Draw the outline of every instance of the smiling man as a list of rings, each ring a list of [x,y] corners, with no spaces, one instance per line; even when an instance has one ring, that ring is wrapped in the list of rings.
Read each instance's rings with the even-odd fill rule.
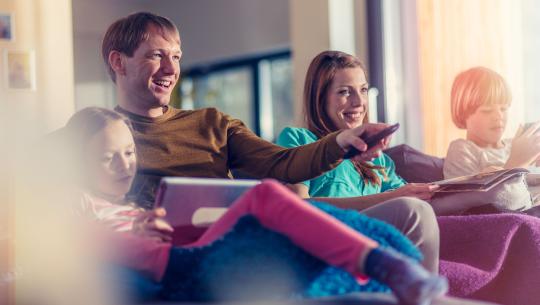
[[[109,31],[104,39],[103,56],[108,60],[110,73],[117,86],[117,95],[119,107],[131,113],[146,117],[155,118],[164,114],[163,108],[168,105],[173,88],[179,78],[180,69],[179,65],[181,56],[179,33],[175,27],[159,18],[155,18],[145,27],[141,27],[134,33],[135,39],[129,36],[117,35],[113,31]],[[144,15],[138,18],[143,19]]]

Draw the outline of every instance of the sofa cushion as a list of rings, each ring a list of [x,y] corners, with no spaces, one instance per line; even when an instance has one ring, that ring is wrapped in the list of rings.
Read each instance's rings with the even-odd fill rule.
[[[423,183],[437,181],[443,179],[443,167],[444,159],[425,154],[405,144],[401,144],[388,149],[384,151],[395,162],[397,174],[401,176],[405,181],[413,183]]]

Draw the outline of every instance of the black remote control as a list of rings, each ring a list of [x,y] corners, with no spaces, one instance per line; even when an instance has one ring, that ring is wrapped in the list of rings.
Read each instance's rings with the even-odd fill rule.
[[[368,148],[368,149],[372,147],[378,143],[383,139],[390,135],[399,129],[399,123],[395,123],[397,124],[392,125],[377,133],[372,135],[365,138],[361,136],[362,140],[367,144]],[[361,153],[360,151],[353,147],[344,155],[344,159],[349,159]]]

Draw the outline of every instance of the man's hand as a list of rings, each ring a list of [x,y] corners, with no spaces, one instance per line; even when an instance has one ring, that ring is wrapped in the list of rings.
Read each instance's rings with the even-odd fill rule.
[[[157,208],[155,209],[143,212],[139,215],[138,215],[134,221],[132,231],[134,234],[148,238],[154,239],[159,241],[170,242],[172,241],[172,234],[174,230],[170,224],[166,222],[163,218],[166,214],[165,208]]]
[[[391,136],[386,137],[377,144],[368,149],[366,144],[361,137],[375,134],[390,126],[388,124],[378,123],[365,123],[358,127],[350,129],[344,130],[337,136],[336,140],[339,145],[345,152],[354,147],[362,153],[352,158],[352,160],[359,161],[370,161],[380,156],[382,150],[386,148],[390,142]]]

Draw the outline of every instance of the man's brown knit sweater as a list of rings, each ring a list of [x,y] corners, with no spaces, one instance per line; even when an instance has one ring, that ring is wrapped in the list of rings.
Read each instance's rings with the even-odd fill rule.
[[[129,196],[143,207],[151,207],[160,178],[166,176],[231,178],[230,169],[237,169],[257,178],[273,178],[290,183],[295,183],[313,178],[335,167],[345,154],[336,141],[337,132],[329,135],[314,143],[296,148],[288,149],[275,145],[260,138],[252,132],[240,121],[211,108],[196,110],[181,110],[170,107],[166,108],[163,115],[157,118],[152,118],[135,115],[117,107],[116,110],[126,115],[132,123],[137,152],[138,172]]]

